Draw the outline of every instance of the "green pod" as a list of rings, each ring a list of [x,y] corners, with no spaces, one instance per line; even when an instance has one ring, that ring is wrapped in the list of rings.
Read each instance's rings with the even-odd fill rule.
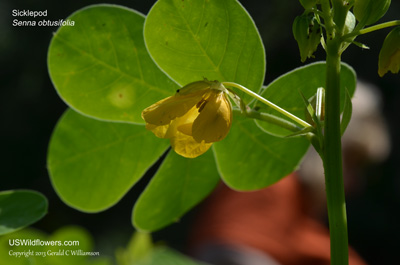
[[[399,72],[400,66],[400,27],[396,27],[389,33],[385,39],[379,54],[378,73],[381,77],[389,71],[395,74]]]
[[[304,62],[308,58],[312,57],[318,46],[320,42],[321,36],[321,31],[320,26],[315,18],[314,14],[310,13],[308,14],[304,14],[295,18],[292,29],[295,40],[297,41],[301,57],[301,61]]]
[[[311,9],[313,7],[317,4],[318,0],[299,0],[299,1],[303,7],[307,10],[307,9]]]
[[[354,14],[358,21],[366,23],[365,24],[365,25],[369,25],[374,23],[378,21],[387,11],[391,3],[391,0],[355,0],[354,6],[353,10]]]

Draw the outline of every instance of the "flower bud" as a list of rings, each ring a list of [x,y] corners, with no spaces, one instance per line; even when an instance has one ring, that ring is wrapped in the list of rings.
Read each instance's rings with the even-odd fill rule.
[[[358,21],[366,22],[365,23],[365,25],[369,25],[374,23],[378,21],[387,11],[390,5],[391,1],[392,0],[356,0],[354,4],[353,12]]]
[[[345,22],[344,33],[345,34],[351,33],[353,30],[356,24],[356,20],[355,17],[351,11],[348,11]]]
[[[381,77],[389,71],[393,73],[398,73],[400,68],[400,27],[397,27],[389,33],[385,39],[380,52],[379,57],[378,68],[378,72]]]
[[[321,31],[320,26],[312,13],[304,14],[295,18],[293,25],[292,30],[299,47],[301,57],[301,61],[304,62],[308,58],[312,57],[317,48],[321,38]]]
[[[307,10],[307,9],[311,9],[313,7],[317,4],[318,0],[299,0],[299,1],[303,7]]]

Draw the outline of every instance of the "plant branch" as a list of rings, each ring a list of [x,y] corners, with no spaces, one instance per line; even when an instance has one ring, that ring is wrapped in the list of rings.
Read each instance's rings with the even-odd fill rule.
[[[352,32],[343,36],[342,39],[344,41],[348,41],[357,36],[369,33],[375,31],[389,27],[398,26],[400,26],[400,20],[393,20],[395,21],[391,21],[379,24],[366,28],[355,31]]]
[[[237,88],[249,95],[258,100],[277,111],[294,121],[301,125],[305,127],[311,127],[311,125],[294,115],[271,102],[252,91],[241,85],[231,82],[223,82],[221,83],[225,86],[229,86]]]

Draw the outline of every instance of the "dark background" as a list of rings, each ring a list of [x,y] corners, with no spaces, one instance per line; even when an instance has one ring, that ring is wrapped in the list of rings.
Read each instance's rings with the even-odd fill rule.
[[[96,247],[103,254],[113,255],[116,247],[125,245],[133,231],[130,219],[133,204],[148,180],[148,175],[137,185],[114,207],[104,212],[95,214],[86,214],[70,208],[61,202],[51,186],[46,167],[46,151],[53,128],[66,107],[58,96],[49,79],[46,62],[47,49],[55,27],[13,27],[11,11],[15,9],[48,10],[48,19],[53,20],[65,18],[78,9],[90,4],[101,3],[97,1],[73,1],[27,0],[23,1],[1,0],[0,5],[0,142],[1,146],[0,171],[1,181],[0,190],[17,189],[33,189],[41,192],[49,199],[49,212],[44,218],[33,226],[48,233],[66,225],[80,225],[89,230],[95,238]],[[400,234],[400,196],[399,147],[400,75],[388,74],[380,79],[377,73],[377,66],[379,50],[389,29],[359,37],[357,40],[366,44],[372,49],[364,51],[355,46],[350,47],[343,56],[343,60],[355,68],[359,79],[372,83],[379,87],[383,97],[383,113],[388,123],[392,142],[392,151],[388,159],[381,163],[367,166],[364,173],[365,177],[362,191],[348,197],[347,203],[350,243],[369,264],[392,264],[397,260]],[[289,1],[273,0],[267,1],[244,0],[240,1],[254,19],[264,42],[267,58],[266,85],[280,75],[301,65],[297,44],[292,36],[292,22],[297,15],[301,14],[302,9],[298,1]],[[183,252],[187,233],[191,222],[195,216],[195,210],[184,217],[182,221],[154,234],[155,240],[162,240]],[[133,0],[129,1],[107,1],[135,9],[146,14],[155,1],[151,0]],[[400,3],[392,0],[391,8],[382,21],[399,19]],[[325,59],[321,46],[315,57],[306,63]]]

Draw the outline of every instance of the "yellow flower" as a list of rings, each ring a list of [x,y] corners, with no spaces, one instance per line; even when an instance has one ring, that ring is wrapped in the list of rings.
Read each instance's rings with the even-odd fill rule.
[[[222,140],[228,134],[232,121],[232,107],[228,97],[226,88],[218,81],[210,81],[206,80],[190,83],[181,89],[173,96],[163,99],[143,110],[142,117],[146,123],[146,128],[154,133],[157,137],[169,139],[172,147],[178,154],[188,158],[194,158],[204,153],[211,147],[212,143]]]

